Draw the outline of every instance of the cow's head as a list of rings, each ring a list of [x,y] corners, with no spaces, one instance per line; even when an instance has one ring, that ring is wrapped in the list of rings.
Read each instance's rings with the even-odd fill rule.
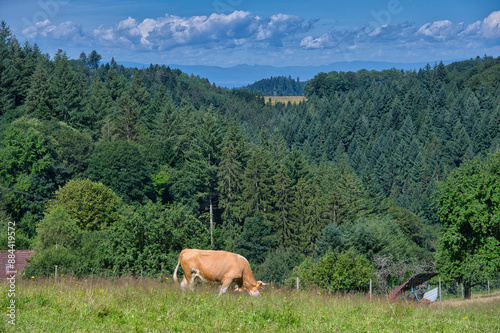
[[[246,286],[247,290],[248,291],[250,295],[255,296],[260,296],[260,288],[268,284],[261,281],[257,281],[257,285],[253,286]]]

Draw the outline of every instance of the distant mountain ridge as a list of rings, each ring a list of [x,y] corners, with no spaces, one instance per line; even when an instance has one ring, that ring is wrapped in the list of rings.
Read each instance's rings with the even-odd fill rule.
[[[406,63],[367,61],[335,62],[327,65],[311,66],[293,66],[277,67],[266,65],[252,65],[242,64],[231,67],[227,67],[196,65],[165,64],[173,69],[177,68],[186,73],[205,78],[219,86],[229,88],[236,88],[243,87],[265,78],[281,76],[290,76],[295,79],[299,78],[302,81],[306,81],[312,78],[317,74],[321,72],[340,71],[355,71],[363,69],[380,71],[381,70],[394,68],[408,70],[417,70],[424,67],[429,63],[432,67],[437,61]],[[147,67],[150,65],[133,62],[122,62],[118,61],[118,63],[127,67]],[[442,62],[446,65],[459,60],[448,60]]]

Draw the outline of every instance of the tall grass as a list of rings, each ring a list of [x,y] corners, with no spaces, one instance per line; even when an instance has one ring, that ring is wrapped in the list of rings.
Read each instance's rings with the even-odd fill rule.
[[[34,278],[16,280],[16,327],[10,327],[4,319],[6,331],[25,332],[240,332],[392,332],[396,331],[443,332],[500,332],[500,297],[479,298],[468,301],[452,300],[438,304],[422,305],[415,303],[391,303],[383,298],[376,298],[371,302],[363,295],[330,295],[318,290],[297,293],[293,290],[267,286],[260,297],[252,297],[245,293],[230,292],[218,298],[218,286],[209,284],[198,285],[193,292],[184,293],[168,279],[138,279],[127,277],[116,279],[78,279],[64,275],[55,285],[53,280]],[[8,299],[6,292],[2,292],[2,305],[6,311]]]

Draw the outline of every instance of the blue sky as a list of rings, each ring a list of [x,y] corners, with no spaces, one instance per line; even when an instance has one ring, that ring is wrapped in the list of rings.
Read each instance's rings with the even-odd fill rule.
[[[253,64],[278,66],[323,65],[339,61],[355,61],[423,62],[427,61],[465,59],[486,54],[496,57],[500,55],[500,5],[499,1],[423,0],[296,1],[230,0],[139,1],[67,0],[0,0],[0,19],[6,21],[19,40],[39,43],[43,51],[53,55],[60,48],[72,58],[77,58],[82,51],[88,53],[95,48],[107,62],[112,56],[118,61],[145,63],[192,65],[212,65],[227,67],[239,64]]]

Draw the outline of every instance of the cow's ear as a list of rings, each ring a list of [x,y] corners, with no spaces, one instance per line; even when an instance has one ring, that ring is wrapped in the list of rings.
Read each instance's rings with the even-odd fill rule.
[[[258,281],[259,287],[262,286],[268,285],[268,283],[265,283],[261,281]]]

